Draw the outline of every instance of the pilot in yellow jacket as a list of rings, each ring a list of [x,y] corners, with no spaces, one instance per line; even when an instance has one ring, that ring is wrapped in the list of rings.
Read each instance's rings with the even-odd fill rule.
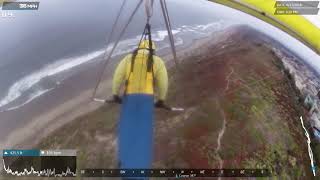
[[[138,51],[134,61],[134,65],[133,72],[131,72],[131,68],[132,58],[133,54],[130,54],[123,58],[117,67],[113,79],[113,84],[112,89],[113,95],[118,96],[119,94],[121,85],[125,85],[127,83],[126,91],[126,95],[133,94],[141,94],[154,95],[154,84],[158,91],[158,99],[164,101],[166,97],[168,86],[168,80],[167,71],[165,65],[163,61],[160,57],[153,55],[153,72],[147,72],[147,63],[149,52],[148,47],[149,49],[149,44],[148,40],[145,40],[140,43]],[[152,48],[155,50],[155,45],[153,42]]]
[[[144,40],[139,44],[139,48],[134,53],[130,54],[123,58],[117,67],[114,74],[112,91],[114,96],[114,101],[122,104],[118,129],[118,146],[119,166],[124,169],[131,168],[151,168],[153,147],[153,114],[154,106],[163,106],[166,96],[168,88],[168,76],[164,61],[160,57],[149,54],[152,51],[149,49],[155,50],[155,45],[152,41],[151,49],[148,40]],[[122,99],[119,97],[121,86],[124,86],[125,92]],[[154,96],[156,90],[157,94],[157,101],[154,105]]]

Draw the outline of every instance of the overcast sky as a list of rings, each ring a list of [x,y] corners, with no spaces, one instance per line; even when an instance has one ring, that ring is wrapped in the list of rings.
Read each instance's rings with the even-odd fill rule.
[[[54,58],[65,51],[71,52],[74,44],[80,44],[90,39],[96,44],[88,45],[88,50],[95,45],[102,46],[105,42],[104,38],[111,27],[114,19],[122,1],[118,0],[96,0],[92,1],[80,0],[48,0],[44,1],[40,1],[40,6],[38,11],[14,11],[15,18],[0,18],[0,24],[1,42],[6,42],[0,44],[0,56],[3,57],[0,61],[0,69],[7,63],[15,61],[15,59],[21,59],[18,54],[25,57],[30,53],[34,53],[37,51],[46,52],[46,55]],[[193,21],[199,24],[204,23],[203,17],[208,17],[208,19],[215,17],[230,19],[236,22],[246,23],[268,34],[284,43],[284,44],[304,57],[312,64],[320,69],[320,57],[301,43],[275,28],[242,12],[232,10],[212,3],[204,0],[167,0],[170,13],[174,26],[184,25]],[[130,33],[126,33],[127,37],[140,33],[144,23],[144,12],[142,7],[130,27]],[[129,0],[122,17],[122,23],[128,16],[133,9],[138,0]],[[160,27],[164,25],[161,19],[160,9],[156,7],[153,19],[153,25]],[[319,26],[320,19],[320,15],[308,16],[306,17]],[[15,55],[16,57],[9,58],[8,55]],[[7,56],[9,61],[4,62]]]

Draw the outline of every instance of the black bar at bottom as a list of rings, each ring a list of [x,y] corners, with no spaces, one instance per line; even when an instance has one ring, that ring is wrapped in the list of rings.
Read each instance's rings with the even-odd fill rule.
[[[182,178],[199,177],[269,177],[272,175],[268,169],[81,169],[79,174],[83,177],[178,177]]]

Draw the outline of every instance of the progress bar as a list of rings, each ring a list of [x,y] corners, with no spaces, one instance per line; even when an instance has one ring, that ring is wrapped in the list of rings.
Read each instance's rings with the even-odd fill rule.
[[[81,169],[79,174],[83,177],[171,177],[180,178],[201,177],[269,177],[272,175],[268,169]]]

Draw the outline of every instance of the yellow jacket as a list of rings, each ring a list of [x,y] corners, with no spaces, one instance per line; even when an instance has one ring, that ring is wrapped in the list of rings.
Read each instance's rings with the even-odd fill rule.
[[[165,65],[163,61],[160,57],[153,55],[153,76],[151,72],[147,72],[147,63],[149,52],[149,50],[143,49],[139,49],[135,58],[133,72],[131,72],[131,63],[133,54],[129,54],[123,58],[117,67],[114,74],[112,91],[114,95],[119,95],[121,86],[128,80],[126,90],[126,94],[154,94],[153,84],[157,90],[158,100],[165,100],[168,88],[168,78],[167,71]]]

